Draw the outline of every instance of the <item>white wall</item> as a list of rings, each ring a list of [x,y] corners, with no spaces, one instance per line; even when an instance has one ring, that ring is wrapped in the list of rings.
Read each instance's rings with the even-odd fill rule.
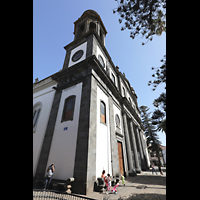
[[[108,172],[109,173],[112,175],[111,163],[111,156],[110,137],[110,129],[109,116],[108,97],[97,85],[97,109],[96,107],[97,113],[97,127],[96,146],[96,178],[101,176],[102,170],[105,170],[107,175]],[[106,124],[100,122],[100,103],[101,99],[106,105]]]
[[[42,103],[42,107],[37,124],[37,126],[34,133],[33,134],[33,176],[35,176],[36,169],[42,146],[45,133],[49,117],[53,101],[54,96],[55,94],[55,90],[51,87],[58,85],[56,84],[54,85],[52,85],[40,91],[34,93],[33,96],[33,107],[37,102],[41,102]]]
[[[80,83],[76,85],[66,89],[62,91],[61,99],[60,101],[59,108],[56,121],[52,143],[48,160],[46,169],[52,162],[55,162],[55,165],[56,169],[54,174],[54,178],[57,179],[61,179],[63,180],[73,176],[74,166],[76,147],[78,128],[79,118],[80,108],[82,89],[82,83]],[[73,121],[66,121],[61,123],[62,114],[65,100],[67,98],[72,95],[76,95],[75,105],[74,112],[74,116]],[[65,127],[67,127],[67,130],[64,130]]]

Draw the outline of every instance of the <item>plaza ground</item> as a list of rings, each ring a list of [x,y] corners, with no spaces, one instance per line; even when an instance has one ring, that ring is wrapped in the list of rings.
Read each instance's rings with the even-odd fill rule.
[[[166,168],[162,166],[163,174],[164,175],[160,175],[160,172],[159,172],[157,167],[155,167],[157,174],[152,174],[151,170],[146,171],[142,171],[141,173],[134,177],[127,177],[125,182],[125,186],[122,185],[122,181],[120,179],[120,185],[117,187],[118,193],[116,194],[111,193],[107,195],[105,190],[102,192],[104,193],[94,192],[88,195],[78,195],[79,197],[95,199],[100,200],[107,199],[112,200],[116,200],[120,198],[121,196],[121,199],[138,200],[166,200]],[[48,196],[55,195],[53,191],[50,190],[47,192]],[[34,194],[38,193],[35,191],[33,191],[33,195]],[[45,192],[41,190],[40,189],[41,193],[45,193]],[[63,195],[67,198],[68,200],[67,195]],[[58,193],[60,192],[55,192]]]
[[[119,199],[120,197],[124,199],[133,196],[129,199],[154,200],[166,200],[166,168],[162,166],[163,174],[164,175],[160,175],[160,173],[157,167],[155,167],[157,174],[152,174],[151,170],[146,171],[142,171],[141,173],[134,177],[127,177],[126,180],[125,186],[122,186],[122,182],[120,179],[120,184],[118,188],[117,187],[118,193],[116,194],[106,194],[105,191],[103,193],[93,192],[92,194],[88,195],[87,196],[87,197],[96,199],[100,200],[108,198],[111,199]]]

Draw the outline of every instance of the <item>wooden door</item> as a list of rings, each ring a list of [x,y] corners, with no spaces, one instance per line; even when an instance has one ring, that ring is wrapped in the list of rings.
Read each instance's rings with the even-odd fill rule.
[[[123,160],[122,147],[122,143],[120,142],[118,142],[118,151],[119,163],[120,173],[123,174],[124,174]]]

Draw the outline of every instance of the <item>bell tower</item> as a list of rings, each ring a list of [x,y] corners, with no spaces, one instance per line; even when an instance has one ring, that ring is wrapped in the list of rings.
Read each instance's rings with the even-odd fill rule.
[[[66,53],[65,60],[63,65],[63,69],[66,69],[84,60],[93,55],[94,55],[98,56],[96,54],[98,50],[96,50],[96,44],[94,41],[94,36],[98,42],[101,49],[105,48],[105,37],[107,33],[107,31],[101,19],[101,18],[97,12],[93,10],[86,10],[81,16],[79,19],[74,22],[74,40],[69,44],[64,47],[66,51]],[[101,57],[105,58],[104,56]]]
[[[89,33],[94,32],[99,36],[102,43],[105,47],[105,37],[107,33],[107,31],[99,15],[96,11],[92,10],[88,10],[84,12],[78,20],[74,22],[75,26],[74,27],[74,40],[79,39],[85,35],[85,34]]]

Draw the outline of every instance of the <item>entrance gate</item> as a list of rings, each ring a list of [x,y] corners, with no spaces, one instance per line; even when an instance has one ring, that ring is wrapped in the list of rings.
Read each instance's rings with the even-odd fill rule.
[[[119,164],[120,173],[124,175],[124,171],[123,158],[122,145],[122,143],[118,141],[118,150]]]

